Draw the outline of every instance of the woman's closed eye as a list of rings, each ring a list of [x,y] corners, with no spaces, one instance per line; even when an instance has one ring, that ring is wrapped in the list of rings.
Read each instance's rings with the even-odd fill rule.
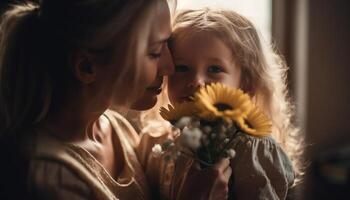
[[[207,70],[208,73],[218,73],[225,72],[225,70],[223,69],[224,68],[218,65],[211,65],[213,66],[209,66]]]
[[[175,72],[177,73],[181,73],[188,72],[189,71],[189,67],[185,65],[176,65],[175,68]]]
[[[149,53],[149,57],[154,60],[158,60],[161,56],[161,53]]]

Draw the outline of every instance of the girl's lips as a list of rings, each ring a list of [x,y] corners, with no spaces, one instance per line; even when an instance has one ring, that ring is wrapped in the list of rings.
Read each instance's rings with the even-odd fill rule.
[[[191,96],[185,96],[180,98],[184,101],[189,102],[193,101],[193,97]]]

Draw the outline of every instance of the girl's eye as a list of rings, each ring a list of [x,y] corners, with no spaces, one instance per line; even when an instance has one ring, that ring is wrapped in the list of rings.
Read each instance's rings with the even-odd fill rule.
[[[161,53],[150,53],[149,56],[151,59],[155,59],[156,60],[160,58],[161,57]]]
[[[175,68],[175,72],[179,73],[183,73],[189,71],[189,67],[185,65],[176,65]]]
[[[206,70],[210,73],[219,73],[224,72],[223,68],[221,66],[214,65],[212,66],[211,66]]]

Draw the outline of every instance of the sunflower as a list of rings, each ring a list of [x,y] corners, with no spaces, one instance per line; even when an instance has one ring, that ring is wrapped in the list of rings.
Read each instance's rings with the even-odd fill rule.
[[[241,117],[245,117],[251,109],[252,103],[249,96],[239,89],[234,89],[226,86],[220,83],[213,83],[200,89],[195,93],[194,97],[195,97],[194,101],[198,110],[198,115],[202,118],[208,120],[214,120],[220,118],[228,122],[231,122]]]
[[[248,114],[246,117],[242,117],[236,120],[236,121],[238,125],[244,133],[255,136],[260,136],[260,137],[269,135],[271,132],[272,124],[269,118],[262,112],[260,110],[258,107],[254,107]]]
[[[162,118],[168,121],[172,122],[176,121],[185,116],[192,116],[196,113],[196,109],[194,103],[192,102],[183,102],[185,103],[177,104],[177,103],[173,106],[169,104],[168,107],[168,109],[164,107],[161,107],[160,112],[160,116],[161,114]]]

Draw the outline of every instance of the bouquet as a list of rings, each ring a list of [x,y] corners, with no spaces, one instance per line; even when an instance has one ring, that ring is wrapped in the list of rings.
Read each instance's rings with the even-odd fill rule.
[[[271,131],[271,122],[267,116],[256,106],[253,103],[249,96],[239,89],[234,89],[219,83],[213,83],[199,89],[192,98],[192,101],[173,105],[168,105],[168,108],[162,107],[160,111],[161,116],[172,124],[175,135],[173,140],[168,140],[161,144],[157,144],[153,147],[152,151],[155,156],[159,156],[165,154],[165,160],[177,159],[179,155],[187,156],[198,162],[203,169],[214,164],[219,160],[223,158],[233,158],[235,155],[235,141],[238,133],[248,134],[252,136],[260,137],[269,135]]]

